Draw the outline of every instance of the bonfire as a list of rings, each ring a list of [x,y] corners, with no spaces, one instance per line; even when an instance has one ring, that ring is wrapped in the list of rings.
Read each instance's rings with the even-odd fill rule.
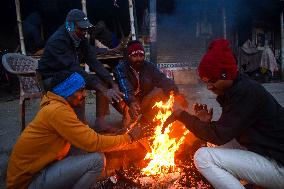
[[[174,123],[168,125],[162,133],[163,124],[173,111],[173,106],[176,99],[172,93],[167,102],[160,101],[155,103],[154,108],[158,110],[158,112],[154,118],[152,123],[157,123],[153,137],[149,140],[151,144],[151,150],[146,155],[144,159],[146,166],[141,168],[133,165],[125,169],[122,168],[116,171],[115,175],[114,175],[99,183],[95,188],[118,188],[116,189],[125,188],[198,188],[211,188],[211,187],[206,180],[196,169],[193,164],[193,155],[188,153],[193,150],[185,149],[189,146],[183,146],[182,156],[179,160],[175,159],[177,151],[179,151],[184,141],[186,136],[190,132],[185,128],[177,135],[175,135]],[[180,123],[178,126],[183,127]]]
[[[171,138],[170,135],[172,123],[165,130],[162,134],[162,129],[163,125],[167,118],[171,115],[174,102],[174,96],[175,95],[171,94],[169,100],[165,103],[162,101],[155,103],[154,108],[156,107],[159,110],[153,121],[160,124],[156,126],[154,137],[153,135],[153,143],[151,147],[151,152],[147,153],[145,160],[150,160],[148,166],[142,169],[142,173],[148,176],[151,175],[159,175],[171,172],[174,172],[176,167],[175,162],[175,153],[183,142],[185,138],[184,136],[189,132],[186,130],[181,138]]]

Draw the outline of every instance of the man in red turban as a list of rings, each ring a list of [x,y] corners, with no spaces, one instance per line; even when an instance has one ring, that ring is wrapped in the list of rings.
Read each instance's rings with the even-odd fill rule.
[[[245,187],[238,180],[245,180],[249,183],[267,188],[284,188],[284,109],[264,87],[255,81],[251,80],[245,75],[238,73],[236,61],[227,40],[223,39],[217,39],[211,43],[207,52],[202,59],[198,68],[199,75],[202,81],[207,85],[207,89],[211,91],[217,95],[217,100],[222,109],[221,117],[216,121],[212,121],[213,110],[207,110],[207,105],[202,105],[198,104],[194,106],[194,116],[176,106],[173,113],[164,124],[164,128],[170,123],[176,120],[180,121],[195,135],[199,138],[219,146],[214,148],[210,147],[202,147],[195,153],[194,158],[195,165],[204,177],[217,189],[240,189]]]

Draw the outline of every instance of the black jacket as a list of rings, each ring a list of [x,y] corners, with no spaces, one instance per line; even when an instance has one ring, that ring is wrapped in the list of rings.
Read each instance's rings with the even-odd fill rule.
[[[172,80],[167,78],[155,65],[149,62],[145,61],[144,62],[139,73],[132,69],[127,61],[125,62],[121,61],[115,68],[114,75],[119,85],[121,91],[125,94],[124,99],[128,105],[134,101],[139,101],[150,92],[155,88],[153,87],[161,88],[167,95],[171,90],[178,94],[178,89]]]
[[[75,47],[71,38],[63,25],[49,38],[45,47],[43,57],[39,60],[38,69],[42,76],[43,80],[54,77],[54,75],[59,74],[65,72],[76,72],[82,75],[86,81],[86,85],[88,89],[97,89],[96,87],[99,82],[101,82],[100,79],[104,80],[106,83],[111,84],[112,82],[112,77],[110,74],[96,58],[96,53],[93,47],[89,45],[88,39],[82,40],[78,48]],[[99,78],[92,74],[88,74],[80,64],[80,63],[85,62],[89,65],[90,71],[95,71]]]
[[[284,165],[284,110],[270,93],[261,85],[255,81],[251,80],[246,75],[240,75],[229,90],[222,96],[217,97],[217,101],[219,102],[222,108],[222,114],[218,121],[212,121],[209,125],[201,121],[196,117],[191,115],[186,112],[182,112],[180,116],[177,119],[184,123],[186,127],[198,137],[206,141],[219,145],[225,144],[234,138],[242,145],[246,147],[249,150],[267,157],[269,157]]]

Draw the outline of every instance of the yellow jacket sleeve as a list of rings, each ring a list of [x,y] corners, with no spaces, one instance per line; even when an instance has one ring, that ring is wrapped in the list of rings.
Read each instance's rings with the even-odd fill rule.
[[[73,145],[79,148],[89,152],[93,152],[98,151],[102,152],[109,151],[113,148],[115,148],[121,145],[124,145],[131,142],[131,140],[128,134],[112,136],[101,135],[97,133],[79,120],[78,119],[75,113],[71,107],[61,106],[55,110],[51,116],[50,121],[52,124],[52,126],[57,132],[60,135]]]

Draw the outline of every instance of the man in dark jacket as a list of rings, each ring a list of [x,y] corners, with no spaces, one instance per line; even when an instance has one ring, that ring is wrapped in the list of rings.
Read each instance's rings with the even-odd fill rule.
[[[93,47],[91,47],[88,41],[85,37],[87,31],[92,25],[88,20],[85,14],[81,10],[73,9],[67,14],[65,25],[60,27],[49,39],[45,47],[43,55],[39,62],[39,71],[42,76],[44,85],[46,90],[50,90],[50,82],[55,75],[67,72],[76,72],[82,75],[86,82],[86,88],[90,90],[96,90],[97,97],[96,100],[96,125],[98,132],[109,128],[103,120],[108,111],[108,101],[120,101],[123,94],[120,92],[111,75],[96,58],[96,53]],[[84,105],[76,110],[77,114],[81,120],[85,121],[85,105]],[[87,63],[91,71],[95,71],[96,75],[87,73],[80,65],[80,63]]]
[[[207,53],[204,56],[198,68],[200,77],[207,86],[207,89],[215,93],[222,109],[222,114],[218,121],[212,121],[213,110],[208,110],[206,105],[196,105],[194,111],[196,115],[191,115],[177,107],[171,116],[165,121],[164,128],[170,123],[176,120],[180,121],[194,134],[198,137],[208,142],[222,146],[214,148],[205,147],[201,148],[196,152],[194,157],[195,165],[199,170],[215,188],[225,189],[230,188],[245,188],[238,180],[245,180],[250,183],[267,188],[284,188],[284,110],[270,93],[265,90],[263,86],[244,75],[238,74],[236,62],[227,40],[223,39],[219,39],[212,42]]]
[[[142,44],[138,41],[130,41],[127,46],[127,61],[121,62],[116,66],[114,74],[117,81],[119,85],[120,90],[124,93],[124,101],[120,103],[120,112],[122,112],[124,116],[124,125],[128,125],[127,124],[131,117],[133,121],[136,120],[140,114],[144,114],[143,118],[145,118],[144,122],[146,121],[152,120],[152,110],[153,102],[163,100],[163,96],[168,97],[172,90],[177,96],[178,92],[178,89],[174,82],[166,77],[155,65],[149,62],[145,61],[144,50]],[[146,112],[149,115],[145,115]]]

